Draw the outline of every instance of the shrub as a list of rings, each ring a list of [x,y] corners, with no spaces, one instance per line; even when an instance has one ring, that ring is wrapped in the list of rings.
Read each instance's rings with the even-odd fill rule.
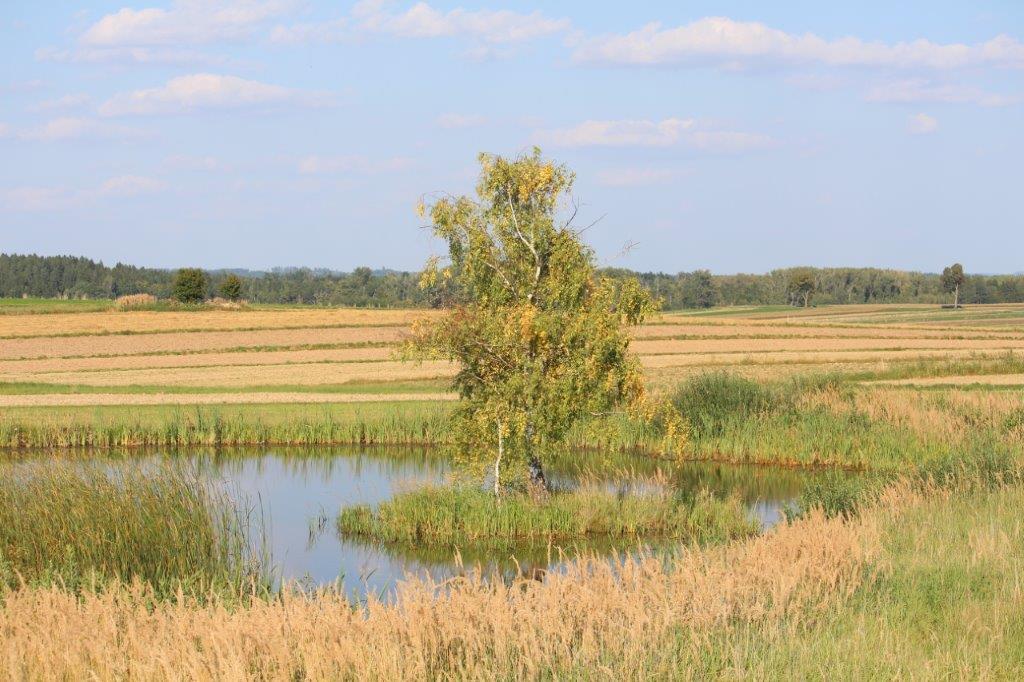
[[[182,268],[176,273],[172,287],[172,297],[182,303],[198,303],[205,299],[207,290],[207,277],[201,269],[195,268]]]
[[[674,406],[689,423],[694,436],[709,437],[720,436],[731,418],[747,418],[774,408],[778,399],[769,388],[751,380],[723,372],[698,375],[679,386],[672,399]]]
[[[219,288],[219,292],[222,297],[231,301],[237,301],[241,298],[242,290],[242,281],[236,274],[229,274],[223,281]]]
[[[114,304],[116,309],[124,311],[129,310],[137,310],[149,308],[153,306],[158,302],[155,296],[145,293],[127,295],[116,298]]]

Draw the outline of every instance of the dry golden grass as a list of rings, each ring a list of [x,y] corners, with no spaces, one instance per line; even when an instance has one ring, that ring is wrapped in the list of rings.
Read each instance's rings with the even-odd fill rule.
[[[962,386],[971,385],[1009,386],[1024,385],[1024,374],[993,374],[989,375],[963,375],[910,378],[906,379],[875,382],[880,384],[925,386],[932,385],[957,385]]]
[[[369,327],[309,329],[203,332],[187,333],[183,332],[136,335],[129,334],[104,336],[46,337],[19,339],[0,339],[0,359],[61,357],[207,351],[249,347],[254,348],[281,346],[397,342],[407,333],[403,327]]]
[[[419,364],[395,361],[360,363],[314,363],[278,365],[197,367],[81,372],[12,373],[3,376],[7,381],[60,384],[83,384],[91,386],[181,386],[204,387],[228,386],[235,387],[254,387],[276,385],[299,385],[306,386],[344,384],[354,382],[368,382],[418,380],[450,376],[453,372],[451,365],[445,362],[426,362]]]
[[[283,392],[207,393],[137,393],[125,394],[109,393],[0,395],[0,407],[49,407],[133,405],[204,405],[237,404],[320,404],[362,402],[410,402],[425,401],[432,402],[453,400],[458,396],[450,393],[345,393]]]
[[[536,679],[562,666],[596,675],[615,676],[605,666],[612,662],[622,675],[642,675],[658,645],[683,632],[690,632],[690,645],[697,653],[715,628],[740,628],[788,620],[792,625],[843,602],[865,581],[866,569],[880,552],[879,531],[871,520],[845,522],[816,515],[792,525],[782,525],[766,535],[723,547],[685,552],[667,563],[655,558],[628,559],[614,567],[602,560],[580,561],[564,572],[549,573],[543,581],[485,582],[472,575],[441,584],[414,577],[399,585],[394,603],[381,603],[371,596],[364,608],[355,608],[335,592],[316,595],[289,594],[270,602],[258,600],[242,607],[220,603],[198,604],[191,601],[152,603],[139,588],[122,588],[77,597],[57,589],[22,589],[9,594],[0,609],[1,675],[11,679],[96,679],[100,680],[261,679]]]
[[[339,326],[406,325],[417,319],[434,314],[429,311],[417,310],[385,310],[330,308],[258,310],[151,311],[70,313],[0,317],[0,337],[33,336],[189,330],[219,331],[237,329],[260,329]]]
[[[444,363],[404,364],[390,361],[395,345],[409,333],[407,323],[427,312],[332,309],[176,312],[114,312],[12,316],[0,322],[0,333],[20,338],[0,338],[0,381],[101,386],[245,387],[334,384],[362,381],[414,380],[452,376],[452,368]],[[1020,305],[943,312],[935,306],[849,306],[810,310],[756,311],[724,316],[665,314],[634,332],[634,346],[655,388],[667,388],[672,381],[712,368],[722,368],[756,378],[774,378],[802,372],[884,366],[904,361],[949,359],[1024,350],[1024,332],[1012,329],[978,330],[953,324],[1024,310]],[[950,324],[938,327],[910,322],[938,315]],[[937,383],[973,383],[972,379],[945,378]],[[985,381],[1015,383],[1009,377]],[[347,348],[315,348],[332,345],[351,345]],[[39,333],[86,335],[43,336]],[[199,331],[158,331],[185,328]]]
[[[293,363],[381,361],[391,359],[395,349],[391,347],[356,347],[348,348],[313,350],[233,352],[227,353],[201,353],[170,355],[130,355],[110,357],[56,358],[29,360],[0,360],[0,379],[9,374],[19,374],[55,372],[87,372],[97,370],[233,366],[252,366]]]

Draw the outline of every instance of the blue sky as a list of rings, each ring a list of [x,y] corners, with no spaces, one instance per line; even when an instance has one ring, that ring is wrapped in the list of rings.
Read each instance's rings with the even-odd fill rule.
[[[788,265],[870,265],[935,271],[954,259],[976,272],[1024,271],[1024,173],[1024,2],[1001,2],[813,2],[364,2],[352,4],[291,0],[118,0],[114,2],[6,1],[0,13],[0,252],[72,253],[151,266],[259,267],[302,265],[349,269],[362,264],[415,270],[437,248],[412,210],[420,197],[435,192],[470,193],[479,151],[514,154],[535,145],[575,169],[582,224],[601,219],[587,233],[603,264],[672,272],[705,267],[717,272],[761,272]]]

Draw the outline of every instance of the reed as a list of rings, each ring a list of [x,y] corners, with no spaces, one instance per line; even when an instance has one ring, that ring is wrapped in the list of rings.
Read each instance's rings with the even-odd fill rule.
[[[758,528],[738,499],[718,499],[706,492],[689,498],[679,495],[660,482],[652,479],[635,481],[615,489],[595,483],[585,483],[572,491],[556,491],[542,497],[534,497],[524,493],[508,493],[497,499],[491,492],[465,485],[429,486],[399,494],[374,509],[367,505],[344,508],[336,521],[340,534],[388,543],[425,543],[449,546],[489,545],[506,546],[521,542],[656,538],[707,542],[726,540],[753,534]]]
[[[101,588],[112,581],[127,583],[138,581],[151,587],[155,594],[166,596],[182,588],[202,594],[210,589],[243,588],[250,584],[269,585],[264,558],[252,535],[254,528],[246,512],[237,507],[225,492],[208,485],[193,471],[172,465],[144,471],[132,466],[105,466],[97,463],[56,461],[43,463],[24,462],[3,464],[0,470],[0,589],[13,589],[24,584],[36,586],[55,585],[74,591]]]

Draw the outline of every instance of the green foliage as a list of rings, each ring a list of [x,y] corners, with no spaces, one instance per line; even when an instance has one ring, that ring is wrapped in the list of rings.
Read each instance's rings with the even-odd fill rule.
[[[171,296],[179,302],[189,304],[199,303],[206,298],[208,283],[206,275],[200,268],[184,268],[177,271],[172,286]]]
[[[945,268],[944,269],[941,276],[941,283],[944,292],[954,294],[954,306],[959,305],[960,290],[966,280],[966,278],[963,267],[959,262]]]
[[[597,275],[592,253],[569,223],[558,221],[557,210],[572,186],[573,176],[565,167],[548,162],[537,151],[512,160],[481,154],[482,168],[475,201],[467,197],[441,198],[428,209],[435,234],[447,243],[450,262],[445,268],[433,259],[422,275],[424,287],[451,280],[455,293],[455,304],[443,318],[418,324],[406,351],[414,357],[440,357],[456,362],[459,369],[453,384],[461,399],[456,427],[461,456],[468,460],[492,459],[496,493],[502,467],[514,462],[516,474],[528,471],[535,483],[543,483],[541,463],[544,453],[561,447],[568,431],[582,419],[626,408],[641,410],[645,398],[640,364],[629,352],[628,326],[639,324],[655,307],[647,294],[633,278],[618,282]]]
[[[22,580],[30,584],[58,584],[71,589],[98,588],[115,579],[128,584],[137,579],[152,586],[160,595],[172,595],[179,587],[200,592],[216,587],[244,588],[252,581],[267,584],[259,548],[252,541],[248,519],[238,511],[227,496],[200,480],[195,472],[176,466],[143,471],[136,466],[109,466],[98,462],[8,463],[0,466],[0,562],[6,574],[0,587],[15,588]]]
[[[809,307],[812,296],[818,287],[816,275],[813,269],[809,268],[798,268],[791,271],[787,286],[787,291],[790,297],[790,303],[802,302],[803,307]]]
[[[269,271],[252,271],[239,274],[246,296],[255,304],[302,304],[391,308],[440,307],[455,298],[450,281],[442,279],[423,289],[418,285],[419,273],[359,268],[349,273],[306,268],[282,268]],[[174,272],[119,264],[111,267],[87,259],[59,256],[50,257],[0,254],[0,296],[19,300],[24,296],[64,299],[95,298],[112,299],[125,294],[148,293],[163,299],[169,297]],[[790,305],[795,301],[787,283],[794,269],[779,269],[763,274],[712,275],[703,270],[675,273],[644,273],[605,268],[598,273],[615,280],[634,278],[668,311],[709,305]],[[939,274],[872,268],[803,268],[814,273],[816,284],[814,300],[821,304],[872,303],[937,303],[947,300]],[[965,275],[960,291],[961,303],[1001,303],[1024,302],[1024,275]],[[214,270],[211,275],[216,285],[225,275]],[[0,313],[9,304],[0,301]]]
[[[236,301],[240,299],[242,295],[242,281],[238,276],[232,273],[227,276],[220,284],[219,291],[222,297],[232,301]]]
[[[732,418],[750,418],[776,407],[777,397],[773,392],[760,383],[725,372],[715,372],[699,375],[681,384],[673,394],[672,401],[679,414],[689,423],[693,437],[712,437],[721,435]]]
[[[398,495],[377,507],[359,506],[343,509],[336,523],[341,534],[386,542],[428,543],[461,546],[476,544],[505,546],[524,541],[565,541],[602,538],[606,539],[667,538],[703,541],[724,540],[752,534],[757,528],[738,499],[721,500],[703,492],[691,498],[677,495],[653,485],[611,492],[597,485],[586,485],[579,490],[552,493],[541,501],[524,493],[511,493],[499,498],[475,486],[431,486]]]

